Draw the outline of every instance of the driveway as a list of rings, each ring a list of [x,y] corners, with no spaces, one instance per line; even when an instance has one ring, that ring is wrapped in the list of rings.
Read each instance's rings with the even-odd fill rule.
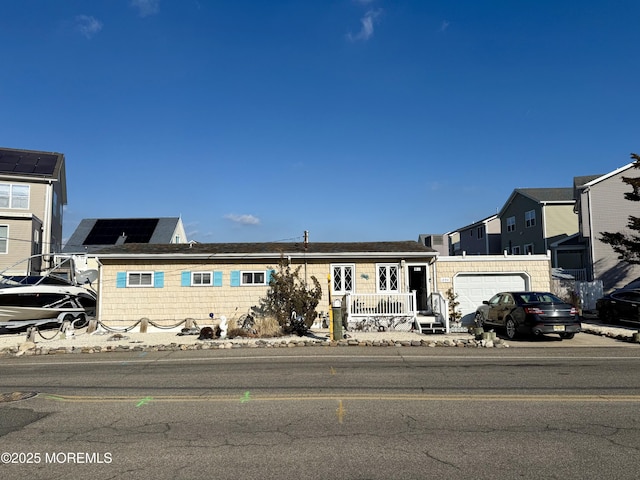
[[[582,326],[583,331],[570,340],[562,340],[558,335],[524,336],[522,335],[513,340],[507,340],[506,336],[503,331],[497,329],[497,336],[502,339],[512,348],[525,347],[599,347],[623,346],[637,348],[640,344],[631,342],[632,336],[639,329],[623,326],[602,324],[599,320],[589,319],[582,319]]]

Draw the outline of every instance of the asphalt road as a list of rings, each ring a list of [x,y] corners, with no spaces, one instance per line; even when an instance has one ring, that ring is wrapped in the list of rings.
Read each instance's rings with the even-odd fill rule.
[[[435,348],[334,348],[252,349],[28,357],[3,359],[0,368],[0,393],[33,392],[38,396],[20,401],[0,402],[0,477],[9,479],[70,478],[114,479],[237,479],[360,479],[483,478],[637,479],[640,459],[640,346],[612,347],[479,349]]]

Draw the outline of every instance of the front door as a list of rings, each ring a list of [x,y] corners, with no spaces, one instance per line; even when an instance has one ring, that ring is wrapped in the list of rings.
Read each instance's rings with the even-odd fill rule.
[[[409,291],[416,291],[416,301],[417,303],[416,308],[418,312],[423,312],[428,311],[427,270],[426,265],[408,265],[408,275]]]

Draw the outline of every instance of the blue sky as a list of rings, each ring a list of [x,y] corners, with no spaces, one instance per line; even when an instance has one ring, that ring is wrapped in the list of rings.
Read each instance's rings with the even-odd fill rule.
[[[4,3],[0,17],[0,106],[0,146],[65,153],[67,165],[68,201],[65,211],[65,237],[69,237],[82,218],[182,216],[189,238],[203,242],[270,241],[297,239],[308,229],[311,241],[373,241],[417,239],[420,233],[443,233],[487,217],[501,208],[515,187],[570,187],[574,176],[607,173],[629,162],[629,153],[640,151],[640,35],[640,1],[332,0],[23,0]]]

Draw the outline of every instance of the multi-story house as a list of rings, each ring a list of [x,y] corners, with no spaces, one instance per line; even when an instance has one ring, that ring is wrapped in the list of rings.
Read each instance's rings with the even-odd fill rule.
[[[501,225],[497,213],[476,222],[456,230],[459,236],[458,248],[451,254],[456,255],[466,254],[473,255],[489,255],[502,253],[501,246]]]
[[[451,246],[450,241],[449,234],[445,233],[446,234],[420,234],[418,241],[420,244],[433,249],[440,255],[449,255]]]
[[[575,254],[560,250],[556,252],[552,251],[554,244],[578,232],[578,220],[573,210],[575,202],[572,188],[516,188],[498,214],[501,227],[501,250],[513,255],[540,254],[552,253],[552,267],[558,267],[575,268]]]
[[[0,270],[4,270],[33,255],[56,253],[61,251],[63,214],[63,207],[67,202],[66,176],[64,155],[60,153],[0,148]],[[18,266],[11,273],[26,273],[27,263]],[[39,265],[32,263],[31,268],[47,267],[47,264]]]
[[[617,254],[612,250],[611,246],[600,241],[601,233],[606,232],[629,232],[627,226],[630,215],[638,216],[639,207],[638,202],[626,200],[624,194],[631,191],[631,187],[626,183],[622,181],[622,177],[634,177],[640,175],[628,171],[634,167],[632,162],[607,174],[578,177],[574,178],[575,194],[575,209],[579,223],[579,241],[584,245],[585,257],[584,265],[586,269],[589,280],[602,280],[604,290],[609,290],[621,287],[640,276],[640,267],[619,259]]]

